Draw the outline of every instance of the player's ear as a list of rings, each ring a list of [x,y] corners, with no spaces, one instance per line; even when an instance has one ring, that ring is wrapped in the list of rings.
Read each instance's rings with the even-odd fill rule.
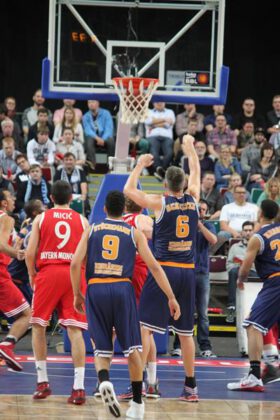
[[[104,204],[103,209],[104,212],[107,216],[107,210],[105,205]]]
[[[50,197],[53,204],[54,202],[54,198],[52,194],[50,194]]]

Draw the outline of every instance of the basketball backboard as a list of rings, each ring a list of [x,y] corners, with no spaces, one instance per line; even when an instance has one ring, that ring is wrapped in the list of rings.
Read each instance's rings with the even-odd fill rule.
[[[91,0],[49,0],[49,37],[48,56],[43,63],[42,89],[45,97],[58,98],[91,99],[118,101],[118,97],[111,81],[112,77],[131,76],[159,78],[159,86],[151,100],[178,103],[217,104],[226,102],[229,69],[223,66],[223,45],[225,0],[211,0],[205,1],[191,0],[163,1],[139,0],[135,1]]]

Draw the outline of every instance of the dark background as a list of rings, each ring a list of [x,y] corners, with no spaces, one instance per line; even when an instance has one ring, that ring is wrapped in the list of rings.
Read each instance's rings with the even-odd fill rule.
[[[280,93],[280,44],[279,31],[280,25],[279,0],[268,0],[264,2],[258,2],[251,0],[226,0],[225,38],[224,49],[224,64],[230,67],[230,79],[227,110],[234,114],[238,111],[244,98],[248,96],[253,97],[256,101],[258,111],[265,114],[271,107],[272,96]],[[32,104],[32,93],[40,86],[42,59],[47,56],[48,22],[48,0],[28,0],[24,1],[12,0],[1,0],[0,5],[0,103],[7,95],[16,96],[19,111]],[[47,100],[47,106],[54,110],[60,102]],[[80,106],[84,108],[83,102]]]

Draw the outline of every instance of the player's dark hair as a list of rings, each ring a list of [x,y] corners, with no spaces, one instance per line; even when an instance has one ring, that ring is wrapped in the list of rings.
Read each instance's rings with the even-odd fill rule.
[[[126,211],[132,213],[140,213],[142,211],[142,207],[137,204],[132,200],[126,196],[125,197],[125,203]]]
[[[264,200],[263,200],[260,206],[262,213],[264,218],[268,220],[272,220],[272,219],[276,218],[277,214],[278,214],[279,208],[278,204],[275,201],[268,199]]]
[[[179,192],[183,190],[185,181],[185,175],[184,171],[180,168],[173,166],[172,166],[167,169],[165,176],[166,181],[168,189],[173,192]]]
[[[72,193],[71,185],[67,182],[65,181],[59,180],[53,183],[51,190],[51,194],[53,198],[54,203],[60,205],[68,204],[70,202]]]
[[[36,217],[36,212],[38,215],[41,211],[42,206],[42,202],[40,200],[36,199],[31,199],[33,200],[29,200],[24,206],[24,210],[26,214],[27,218],[29,218],[34,219],[35,215]]]
[[[124,213],[125,205],[125,197],[123,193],[117,190],[113,190],[108,193],[105,200],[105,206],[109,217],[110,216],[115,217],[119,217]]]
[[[8,191],[7,189],[0,189],[0,203],[4,200],[6,200],[7,199],[5,193],[5,192],[9,192]]]

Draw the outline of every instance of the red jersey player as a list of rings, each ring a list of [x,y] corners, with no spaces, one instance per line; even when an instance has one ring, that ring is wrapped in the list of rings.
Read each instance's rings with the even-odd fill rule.
[[[81,330],[87,329],[86,315],[78,314],[74,309],[73,304],[74,300],[70,276],[70,264],[74,253],[84,230],[88,225],[87,219],[68,207],[72,198],[71,185],[64,181],[56,181],[52,187],[51,198],[54,203],[54,208],[46,211],[43,215],[38,215],[33,223],[30,239],[26,252],[26,260],[30,281],[34,289],[31,320],[32,328],[32,341],[38,378],[36,391],[33,395],[33,399],[43,399],[51,394],[47,373],[46,362],[47,353],[46,336],[45,331],[52,313],[56,307],[60,324],[66,328],[71,344],[71,349],[75,372],[75,378],[72,392],[67,402],[79,405],[85,402],[84,380],[85,362],[85,346]],[[84,272],[81,273],[84,292],[86,286]]]
[[[23,261],[26,251],[11,247],[14,228],[14,219],[6,213],[14,211],[14,198],[8,190],[0,190],[0,311],[4,313],[8,317],[12,317],[16,318],[7,336],[0,344],[0,358],[3,358],[8,366],[14,370],[21,371],[22,367],[16,360],[13,350],[18,339],[27,331],[30,318],[30,306],[22,294],[13,282],[7,268],[12,257]]]

